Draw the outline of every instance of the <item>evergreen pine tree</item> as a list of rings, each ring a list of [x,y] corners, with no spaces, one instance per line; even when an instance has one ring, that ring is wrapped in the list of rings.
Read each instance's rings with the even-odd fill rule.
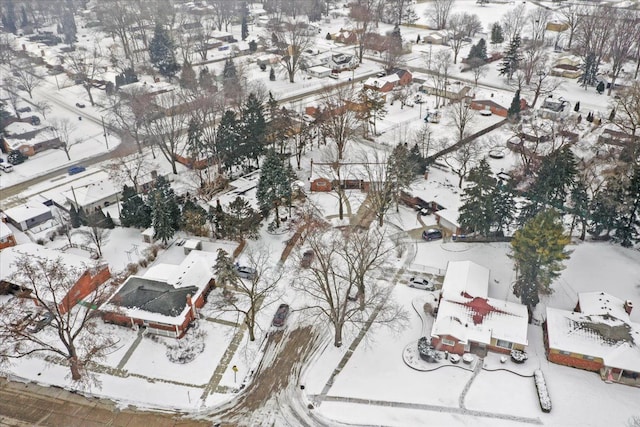
[[[67,10],[63,13],[62,20],[62,33],[66,44],[71,45],[76,41],[77,28],[74,16],[71,10]]]
[[[207,216],[207,211],[199,205],[189,198],[188,197],[182,207],[181,216],[180,228],[186,232],[198,236],[206,236],[207,232],[206,226]]]
[[[195,71],[191,65],[187,60],[183,65],[182,70],[180,76],[179,83],[181,87],[192,91],[196,91],[198,83],[196,77]]]
[[[596,89],[597,93],[601,95],[604,91],[605,89],[605,85],[603,81],[600,81],[596,87]]]
[[[581,63],[582,75],[578,79],[578,83],[580,83],[585,89],[589,86],[595,85],[596,78],[597,72],[597,64],[596,57],[594,53],[589,53],[585,58],[582,64]]]
[[[574,111],[576,112],[579,112],[580,110],[580,101],[576,102],[576,103],[574,107]]]
[[[276,228],[280,226],[279,207],[284,200],[290,200],[291,196],[291,184],[293,180],[288,169],[280,156],[274,150],[269,150],[266,156],[261,169],[261,173],[257,188],[256,197],[263,217],[267,217],[274,208],[276,216],[275,221]]]
[[[415,168],[413,173],[419,175],[424,175],[425,173],[426,164],[424,159],[421,153],[420,148],[416,142],[410,151],[409,156],[411,163]]]
[[[88,218],[88,216],[82,207],[80,207],[77,212],[80,223],[83,226],[87,225],[89,221]]]
[[[223,88],[227,95],[228,96],[233,96],[238,92],[239,88],[239,83],[237,74],[237,70],[233,61],[231,58],[227,58],[224,65],[223,74]]]
[[[502,32],[502,28],[500,24],[496,22],[492,25],[491,32],[491,39],[490,37],[491,44],[495,45],[500,44],[504,42],[504,37]]]
[[[604,231],[607,238],[614,228],[617,221],[619,208],[622,198],[624,192],[622,183],[619,176],[612,176],[607,179],[605,186],[601,187],[594,195],[589,206],[590,232],[596,238],[601,237]]]
[[[162,240],[165,245],[173,236],[178,228],[180,216],[179,208],[175,194],[168,181],[162,176],[157,178],[155,188],[150,192],[149,199],[152,210],[152,224],[154,228],[154,238]]]
[[[135,191],[133,188],[125,185],[122,194],[122,205],[120,213],[120,222],[123,227],[132,227],[146,229],[151,225],[151,209]]]
[[[159,70],[160,74],[166,77],[171,78],[176,75],[180,69],[180,65],[176,61],[173,42],[166,31],[160,23],[157,23],[154,30],[154,35],[149,44],[149,51],[152,64]]]
[[[245,41],[249,34],[247,20],[247,16],[243,14],[241,24],[241,37],[243,41]]]
[[[326,35],[325,39],[328,40],[332,40],[332,37],[330,32],[329,31]]]
[[[395,49],[396,51],[400,51],[402,48],[402,37],[400,27],[397,23],[393,29],[390,35],[390,41],[391,49]]]
[[[71,226],[74,228],[78,228],[82,225],[81,222],[78,212],[73,204],[72,204],[69,211],[70,217]]]
[[[521,41],[520,35],[518,33],[512,40],[499,68],[499,75],[506,75],[508,80],[510,81],[513,75],[518,68],[522,58],[520,51]]]
[[[21,19],[21,23],[22,27],[25,27],[29,25],[29,21],[26,9],[24,5],[22,5],[21,8],[21,14],[22,18]]]
[[[459,221],[462,228],[479,234],[483,236],[487,236],[493,223],[493,204],[492,199],[495,180],[489,164],[486,159],[482,159],[478,165],[470,170],[467,180],[470,184],[464,189],[462,197],[463,203],[459,210]]]
[[[487,53],[486,42],[484,38],[481,38],[478,43],[472,46],[469,53],[468,59],[470,60],[476,58],[482,61],[486,62],[488,58],[487,57]]]
[[[203,67],[200,71],[199,76],[199,83],[200,87],[206,91],[209,91],[214,88],[214,83],[213,78],[207,67]]]
[[[110,229],[114,229],[115,228],[115,224],[109,212],[107,212],[106,217],[104,223],[104,228]]]
[[[237,155],[237,151],[241,140],[241,136],[239,124],[234,112],[231,110],[227,110],[223,115],[218,127],[216,134],[216,140],[215,144],[217,153],[221,163],[229,172],[232,167],[239,164],[239,159]]]
[[[233,285],[237,282],[238,278],[237,273],[236,275],[234,264],[228,253],[223,249],[219,248],[217,252],[216,263],[215,261],[214,270],[216,274],[216,282],[219,287],[225,287],[229,285]]]
[[[569,257],[564,248],[570,241],[569,237],[565,234],[560,216],[554,210],[550,209],[541,212],[525,224],[523,228],[515,232],[511,242],[512,252],[510,256],[514,260],[517,276],[513,290],[515,296],[520,298],[521,302],[528,307],[530,321],[534,309],[539,301],[540,295],[547,295],[552,293],[551,284],[563,268],[562,261]]]
[[[640,242],[640,165],[635,165],[632,176],[628,183],[622,190],[620,207],[614,223],[615,229],[614,239],[624,247],[632,247],[634,243]]]
[[[614,107],[611,111],[611,112],[608,119],[609,121],[613,121],[615,117],[616,111]]]
[[[276,79],[275,71],[273,67],[270,68],[269,80],[271,81],[275,81]]]
[[[255,53],[257,50],[257,42],[254,40],[252,40],[248,42],[249,50],[251,53]]]
[[[242,110],[242,156],[249,159],[254,159],[258,167],[259,156],[263,153],[266,142],[266,129],[267,127],[262,104],[254,93],[251,93],[248,98]]]
[[[254,239],[258,237],[258,232],[260,225],[260,214],[251,207],[251,205],[245,198],[238,196],[228,205],[224,215],[224,222],[226,233],[225,237],[236,241],[240,241],[246,238]]]
[[[189,122],[187,130],[187,136],[186,147],[189,158],[191,162],[190,167],[193,167],[193,163],[202,158],[207,158],[206,147],[203,136],[203,130],[200,122],[196,117],[192,117]]]
[[[503,233],[505,228],[509,229],[509,226],[513,221],[515,217],[515,208],[514,191],[511,184],[502,180],[498,180],[494,188],[491,196],[493,216],[493,226],[495,226],[497,232]]]
[[[508,118],[512,121],[518,121],[520,118],[521,107],[520,90],[518,89],[515,93],[510,106],[508,110]]]
[[[15,8],[12,0],[7,0],[5,12],[2,16],[2,23],[5,29],[14,34],[17,34],[17,20],[15,12]]]
[[[584,241],[586,232],[587,222],[589,215],[589,209],[590,201],[586,186],[582,179],[577,179],[570,192],[570,201],[567,208],[567,211],[572,217],[571,229],[569,235],[571,236],[576,225],[580,224],[581,228],[580,239]]]
[[[421,39],[420,35],[418,33],[416,40],[416,44],[420,43]]]

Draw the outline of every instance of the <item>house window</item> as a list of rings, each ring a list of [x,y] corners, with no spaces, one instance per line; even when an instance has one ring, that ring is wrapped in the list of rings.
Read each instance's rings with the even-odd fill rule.
[[[582,355],[582,358],[585,360],[593,361],[594,359],[594,357],[586,355]]]
[[[570,356],[571,354],[571,352],[565,351],[560,350],[559,353],[559,354],[564,355]]]
[[[496,342],[496,346],[499,347],[508,349],[512,349],[513,345],[513,343],[503,340],[497,340]]]
[[[455,341],[443,338],[441,341],[442,344],[444,345],[451,346],[455,346],[456,342]]]

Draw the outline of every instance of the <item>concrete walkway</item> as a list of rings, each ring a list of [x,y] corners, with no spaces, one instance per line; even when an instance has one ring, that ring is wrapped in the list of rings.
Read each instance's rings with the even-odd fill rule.
[[[144,328],[139,328],[138,333],[136,338],[123,357],[118,364],[116,370],[122,370],[127,362],[128,362],[133,353],[137,348],[141,341],[145,330]]]
[[[353,403],[365,405],[390,407],[406,409],[413,409],[438,412],[480,417],[513,421],[523,423],[539,425],[543,424],[539,418],[533,418],[481,411],[461,408],[427,404],[385,401],[380,400],[353,398],[336,396],[325,396],[317,395],[312,397],[329,402],[336,402]]]

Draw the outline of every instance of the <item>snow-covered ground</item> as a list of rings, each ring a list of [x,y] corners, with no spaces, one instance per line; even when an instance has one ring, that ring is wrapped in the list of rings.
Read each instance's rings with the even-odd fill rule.
[[[405,286],[410,271],[441,275],[450,260],[470,260],[491,269],[489,296],[517,302],[510,289],[515,277],[508,243],[475,244],[446,241],[424,242],[418,236],[404,237],[404,232],[423,228],[414,211],[401,205],[398,212],[390,212],[386,220],[390,235],[401,236],[405,249],[389,262],[403,273],[393,291],[393,298],[408,310],[409,322],[399,331],[372,327],[332,384],[325,400],[317,399],[357,334],[356,329],[346,332],[343,347],[337,350],[328,338],[298,381],[305,384],[303,400],[321,403],[313,410],[322,418],[345,423],[398,426],[447,425],[509,426],[521,423],[572,426],[623,425],[631,415],[640,415],[638,389],[602,382],[597,374],[548,363],[545,357],[540,327],[529,326],[529,359],[524,366],[502,365],[493,354],[484,359],[484,368],[474,378],[473,371],[448,366],[429,372],[416,371],[405,364],[401,355],[406,346],[421,337],[423,326],[410,304],[425,293]],[[256,367],[275,307],[268,306],[258,315],[257,340],[250,343],[247,333],[231,324],[243,321],[237,315],[221,314],[208,303],[201,312],[200,330],[206,333],[204,351],[188,364],[171,363],[167,357],[168,339],[137,338],[136,331],[112,325],[102,326],[120,340],[96,372],[102,384],[85,392],[141,407],[171,409],[195,412],[211,408],[233,398]],[[75,127],[71,140],[83,140],[71,148],[71,162],[62,151],[46,151],[17,166],[14,173],[1,175],[0,187],[6,187],[115,148],[119,142],[112,134],[105,142],[101,120],[105,95],[96,92],[97,108],[89,106],[83,88],[48,76],[44,84],[34,92],[35,99],[48,101],[55,107],[46,117],[71,119]],[[560,277],[553,283],[554,294],[543,299],[541,305],[565,309],[574,308],[578,292],[603,290],[622,299],[640,300],[640,252],[607,243],[585,242],[571,245],[572,255]],[[414,132],[422,126],[426,110],[435,106],[435,98],[426,96],[426,104],[408,107],[387,103],[388,115],[377,124],[380,135],[374,142],[357,141],[349,144],[348,157],[379,150],[387,152],[397,143],[412,142]],[[281,72],[274,83],[248,57],[237,59],[249,83],[260,83],[277,98],[300,95],[336,83],[330,79],[309,78],[301,72],[292,85]],[[123,271],[127,265],[140,259],[148,245],[142,241],[139,230],[115,228],[102,251],[113,272]],[[461,202],[457,176],[433,167],[427,180],[416,180],[412,192],[454,210]],[[48,385],[72,387],[67,368],[32,356],[15,362],[7,371],[11,376]],[[610,98],[567,79],[555,95],[574,103],[580,100],[583,114],[593,111],[607,116]],[[496,147],[504,149],[504,159],[489,159],[494,172],[509,171],[519,159],[504,147],[512,131],[506,126],[480,138],[487,151]],[[486,30],[515,4],[476,5],[474,0],[458,0],[453,10],[478,14]],[[513,90],[498,73],[495,62],[481,80],[477,95],[510,101]],[[532,378],[491,369],[506,367],[528,376],[536,369],[543,369],[553,405],[551,414],[541,413]],[[276,265],[291,233],[268,234],[263,226],[259,242],[249,242],[249,248],[267,247],[272,265]],[[22,200],[101,171],[98,165],[77,176],[55,178],[33,186],[15,199]],[[345,223],[336,220],[338,209],[335,194],[309,193],[307,198],[334,226]],[[315,47],[336,52],[353,53],[353,49],[325,40],[323,35],[349,25],[347,18],[339,17],[324,25]],[[405,59],[405,65],[422,69],[427,67],[427,57],[451,48],[419,44]],[[290,261],[283,266],[282,300],[296,307],[299,296],[290,289],[298,267]],[[449,111],[445,107],[439,124],[429,124],[435,142],[444,138],[456,138]],[[341,73],[339,83],[377,73],[382,66],[369,58],[353,73]],[[308,184],[311,158],[316,162],[324,159],[325,148],[305,152],[298,178]],[[173,245],[160,253],[156,262],[180,263],[183,248]],[[82,28],[79,35],[83,45],[90,46],[97,43],[106,49],[110,41]],[[194,188],[190,174],[181,167],[173,186],[185,191]],[[347,192],[350,215],[355,215],[365,197],[359,190]],[[495,123],[500,118],[476,116],[468,129],[473,132]],[[405,42],[427,34],[426,29],[402,27]],[[284,103],[286,107],[301,112],[312,99]],[[459,64],[452,68],[452,78],[470,80],[470,73],[461,73]],[[420,24],[425,24],[424,13],[429,3],[415,4]],[[586,145],[593,140],[588,124],[579,129]],[[45,244],[58,249],[67,243],[63,236]],[[223,61],[207,64],[217,75],[222,71]],[[433,216],[421,217],[427,226],[436,224]],[[46,57],[54,62],[57,52],[46,49]],[[31,234],[31,238],[44,238],[49,230]],[[211,59],[225,59],[225,52],[214,52]],[[640,322],[640,309],[631,314],[632,321]],[[28,241],[30,236],[16,232],[19,242]],[[27,49],[36,52],[42,47],[26,42]],[[164,159],[156,160],[164,171],[170,166]],[[239,39],[239,26],[233,26],[231,32]],[[289,317],[289,328],[296,324],[296,315]],[[69,249],[88,258],[90,254],[78,249]],[[75,107],[76,101],[86,103],[84,110]],[[380,23],[380,33],[392,28]],[[460,57],[466,56],[470,44],[462,50]],[[140,79],[153,84],[151,75]],[[527,9],[539,7],[528,1]],[[487,34],[476,35],[474,42]]]

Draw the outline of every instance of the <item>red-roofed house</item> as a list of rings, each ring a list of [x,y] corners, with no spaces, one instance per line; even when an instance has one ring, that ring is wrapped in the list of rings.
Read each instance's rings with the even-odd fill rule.
[[[489,270],[470,261],[453,261],[448,263],[437,314],[431,333],[431,342],[439,350],[460,354],[472,351],[483,354],[488,350],[505,353],[515,350],[524,350],[527,345],[528,311],[524,305],[488,297]]]

